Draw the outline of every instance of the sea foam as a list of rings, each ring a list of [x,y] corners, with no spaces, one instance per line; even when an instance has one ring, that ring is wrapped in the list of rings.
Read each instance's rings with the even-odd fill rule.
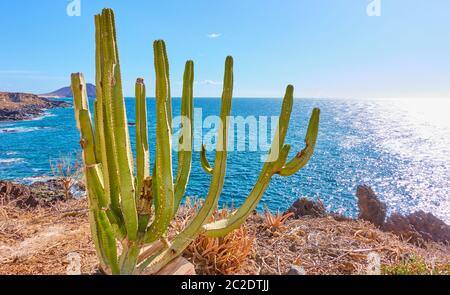
[[[0,129],[0,134],[13,133],[23,133],[36,131],[46,129],[48,129],[48,127],[7,127],[9,128],[4,128]]]
[[[1,159],[0,157],[0,164],[10,164],[21,163],[25,160],[22,158],[9,158]]]

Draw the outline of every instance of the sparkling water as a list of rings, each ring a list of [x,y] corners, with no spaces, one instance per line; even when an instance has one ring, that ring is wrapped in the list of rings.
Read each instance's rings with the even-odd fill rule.
[[[304,138],[309,117],[313,107],[321,107],[321,125],[315,153],[311,161],[303,170],[290,177],[274,176],[271,184],[264,196],[259,208],[265,203],[273,210],[285,210],[295,199],[305,196],[313,199],[320,198],[330,210],[352,216],[357,213],[355,193],[358,184],[369,184],[388,206],[390,212],[410,213],[420,209],[435,214],[450,224],[450,119],[448,115],[449,103],[444,100],[366,100],[296,99],[286,142],[292,145],[291,157],[304,147]],[[79,134],[75,127],[73,108],[48,110],[44,116],[28,121],[0,123],[0,179],[27,181],[51,175],[49,162],[60,157],[79,153]],[[246,150],[229,152],[226,180],[221,199],[222,204],[233,202],[237,206],[244,200],[254,185],[263,164],[260,159],[266,152]],[[233,102],[232,116],[278,116],[281,106],[282,99],[235,98]],[[201,170],[199,152],[195,151],[187,195],[203,197],[207,194],[211,177]],[[220,98],[197,98],[194,103],[196,108],[201,108],[203,117],[220,113]],[[155,144],[155,107],[153,99],[148,99],[148,110],[150,153],[153,161]],[[134,122],[134,99],[127,98],[126,103],[129,121]],[[173,99],[174,113],[179,113],[181,99]],[[130,134],[134,150],[135,127],[130,125]],[[214,152],[208,152],[208,158],[212,164],[214,160]],[[176,168],[176,153],[174,153],[174,172]]]

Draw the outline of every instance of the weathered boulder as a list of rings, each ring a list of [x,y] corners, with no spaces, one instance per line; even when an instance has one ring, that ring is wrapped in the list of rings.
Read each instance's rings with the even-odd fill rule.
[[[406,216],[394,212],[387,220],[382,229],[393,233],[417,245],[422,245],[424,241],[432,241],[450,244],[450,226],[432,214],[421,210]]]
[[[383,226],[386,216],[386,205],[380,201],[372,189],[368,186],[364,185],[360,185],[357,189],[356,195],[358,199],[359,214],[359,218],[370,222],[379,227]]]
[[[30,186],[33,196],[37,199],[42,200],[45,202],[52,202],[65,199],[64,186],[62,180],[58,179],[51,179],[46,181],[40,181],[32,183]],[[69,198],[73,197],[69,191]]]
[[[400,237],[414,244],[421,246],[426,241],[432,241],[446,243],[450,243],[450,226],[432,214],[419,211],[405,216],[398,213],[394,213],[386,219],[386,205],[380,201],[374,192],[369,186],[363,185],[357,187],[357,192],[359,212],[359,218],[366,220],[381,228],[384,231],[391,232]]]
[[[31,191],[29,187],[25,185],[15,183],[7,181],[0,181],[0,203],[13,203],[17,206],[21,208],[30,207],[35,207],[38,205],[38,201],[31,196]]]
[[[315,202],[310,200],[306,198],[300,198],[292,204],[290,208],[288,209],[286,213],[294,213],[294,218],[299,218],[303,216],[322,217],[328,216],[327,215],[327,213],[321,201]]]
[[[57,179],[50,179],[52,180],[36,182],[28,186],[28,185],[21,184],[8,181],[0,181],[0,203],[11,203],[20,208],[43,206],[48,206],[57,202],[65,199],[64,188],[61,180]],[[69,192],[69,198],[72,198],[72,192]]]

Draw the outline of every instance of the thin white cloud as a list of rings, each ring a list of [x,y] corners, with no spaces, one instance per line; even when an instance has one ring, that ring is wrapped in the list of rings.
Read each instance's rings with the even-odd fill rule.
[[[223,83],[219,81],[211,80],[203,80],[199,81],[195,81],[196,84],[203,85],[222,85]]]
[[[223,34],[219,33],[211,33],[206,36],[211,39],[213,39],[218,38]]]

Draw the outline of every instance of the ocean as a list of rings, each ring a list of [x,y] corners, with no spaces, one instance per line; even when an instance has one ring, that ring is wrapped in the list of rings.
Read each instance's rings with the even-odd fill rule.
[[[313,107],[321,108],[321,124],[315,153],[309,164],[301,171],[290,177],[274,176],[272,182],[259,206],[262,210],[265,203],[272,210],[285,210],[298,197],[320,198],[328,209],[349,216],[357,216],[357,207],[355,194],[358,184],[369,184],[382,200],[387,203],[389,212],[411,213],[420,209],[434,214],[450,224],[450,118],[447,113],[449,105],[445,100],[372,100],[342,99],[296,99],[286,142],[292,145],[291,156],[304,147],[304,138],[309,117]],[[30,182],[52,175],[49,161],[68,156],[75,157],[79,151],[79,134],[75,127],[73,108],[47,110],[42,117],[28,121],[0,123],[0,179]],[[261,157],[265,151],[251,149],[247,141],[255,135],[250,134],[247,138],[238,137],[236,141],[244,141],[248,146],[245,151],[233,151],[229,153],[226,180],[220,204],[234,203],[236,207],[243,201],[254,185],[262,166]],[[253,116],[258,120],[264,116],[278,116],[282,99],[244,98],[234,98],[231,115],[246,117]],[[202,197],[206,195],[209,187],[210,177],[201,170],[199,152],[194,151],[192,169],[186,195]],[[220,110],[220,98],[199,98],[194,101],[195,108],[201,111],[203,118],[212,115],[218,115]],[[149,138],[151,159],[154,155],[155,108],[153,99],[148,99]],[[134,99],[126,98],[126,104],[129,122],[134,122]],[[175,98],[173,102],[174,113],[179,113],[180,99]],[[135,126],[130,126],[130,135],[134,149]],[[208,152],[208,158],[213,164],[214,152]],[[174,153],[174,169],[176,169],[176,153]],[[211,129],[203,128],[203,135]]]

